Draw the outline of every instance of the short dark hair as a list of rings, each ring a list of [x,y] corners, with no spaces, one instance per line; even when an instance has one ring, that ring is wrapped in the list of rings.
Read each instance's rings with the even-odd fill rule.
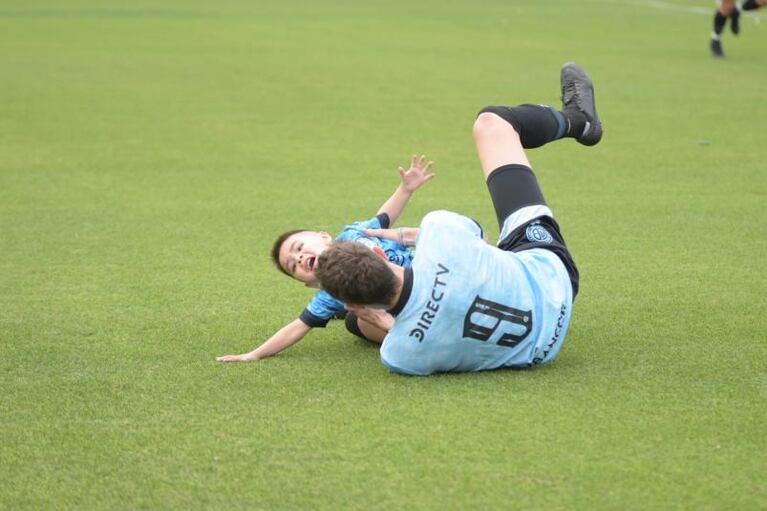
[[[390,269],[385,261],[363,244],[352,242],[335,242],[319,256],[316,274],[323,289],[336,298],[344,302],[362,305],[388,304],[395,294],[397,281],[394,272]]]
[[[285,241],[291,236],[298,233],[308,231],[307,229],[298,229],[294,230],[288,231],[280,235],[275,241],[272,248],[271,253],[271,257],[274,264],[281,272],[289,276],[292,276],[280,265],[279,258],[279,254],[282,246]]]

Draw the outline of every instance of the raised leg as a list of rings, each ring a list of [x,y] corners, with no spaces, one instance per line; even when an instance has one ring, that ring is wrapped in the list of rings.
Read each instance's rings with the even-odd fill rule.
[[[520,136],[512,125],[495,113],[483,112],[477,118],[474,124],[473,131],[475,142],[485,179],[487,179],[492,171],[505,165],[516,164],[531,167],[520,140]]]

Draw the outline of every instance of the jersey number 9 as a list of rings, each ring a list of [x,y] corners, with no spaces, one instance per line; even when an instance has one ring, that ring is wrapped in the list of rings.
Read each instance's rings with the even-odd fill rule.
[[[463,337],[487,342],[502,325],[508,327],[508,331],[502,334],[497,342],[498,345],[513,348],[521,342],[532,331],[532,317],[531,310],[522,310],[514,308],[476,296],[464,319]]]

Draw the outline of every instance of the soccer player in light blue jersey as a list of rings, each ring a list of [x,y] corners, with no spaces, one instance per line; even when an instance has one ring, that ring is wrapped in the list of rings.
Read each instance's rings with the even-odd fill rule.
[[[489,370],[506,367],[524,368],[553,361],[565,340],[580,276],[551,210],[547,205],[523,149],[540,146],[563,137],[572,137],[585,146],[596,145],[602,138],[602,127],[596,112],[592,82],[580,67],[570,62],[561,69],[562,111],[541,105],[522,105],[515,107],[487,107],[481,111],[474,125],[475,142],[501,231],[497,247],[485,242],[482,228],[470,218],[444,210],[427,214],[418,228],[373,230],[369,233],[418,247],[411,268],[392,265],[350,243],[337,243],[320,255],[317,275],[323,288],[363,318],[388,332],[381,348],[381,360],[391,371],[411,375]]]
[[[410,169],[399,168],[400,184],[392,195],[379,209],[375,217],[347,225],[335,239],[336,241],[355,242],[368,250],[373,249],[391,263],[400,266],[410,266],[414,251],[400,243],[366,234],[365,229],[385,229],[394,224],[404,209],[414,192],[435,176],[430,170],[432,162],[422,155],[411,157]],[[326,326],[330,319],[346,312],[342,301],[335,299],[326,292],[319,289],[298,318],[284,326],[257,348],[247,353],[216,357],[220,362],[255,361],[273,355],[300,341],[311,329]],[[283,233],[275,242],[271,253],[274,264],[283,272],[308,287],[320,288],[315,274],[318,256],[334,242],[329,233],[300,229]],[[379,344],[387,333],[362,320],[352,313],[345,315],[346,329],[357,335]]]

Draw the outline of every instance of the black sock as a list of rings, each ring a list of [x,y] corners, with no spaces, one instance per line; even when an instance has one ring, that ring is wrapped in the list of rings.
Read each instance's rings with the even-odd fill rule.
[[[747,0],[741,5],[741,10],[745,11],[758,9],[761,6],[757,4],[756,0]]]
[[[724,28],[726,21],[727,17],[717,10],[714,19],[714,32],[716,35],[720,35]]]
[[[511,124],[520,136],[520,140],[524,148],[534,148],[539,147],[547,143],[569,135],[570,122],[563,113],[544,105],[523,104],[514,107],[498,106],[485,107],[479,113],[488,112],[496,114]]]

